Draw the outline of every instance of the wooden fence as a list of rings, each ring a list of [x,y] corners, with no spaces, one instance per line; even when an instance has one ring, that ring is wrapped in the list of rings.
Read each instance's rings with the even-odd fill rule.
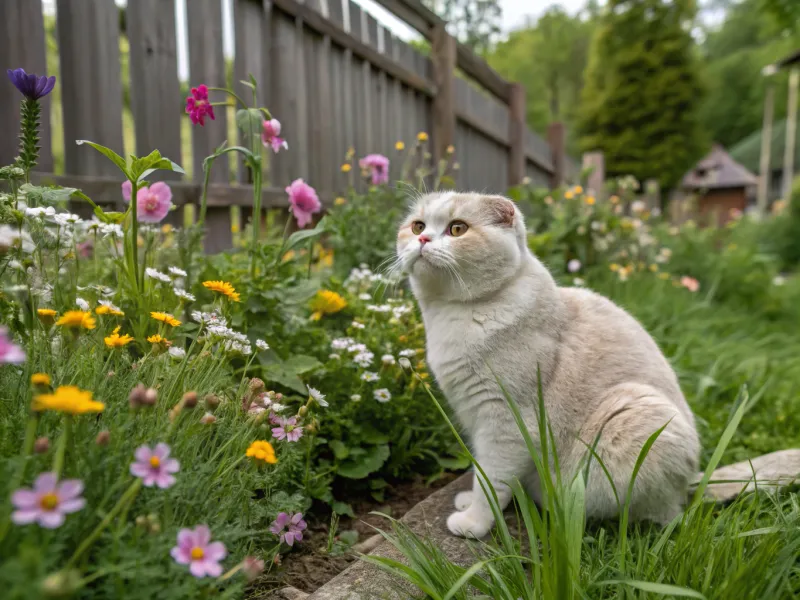
[[[233,0],[234,39],[233,80],[237,82],[251,73],[260,81],[259,99],[281,122],[291,150],[271,157],[264,203],[266,207],[286,207],[285,185],[301,176],[319,191],[324,203],[346,188],[347,178],[339,169],[347,148],[354,147],[357,157],[378,152],[397,159],[396,140],[412,145],[419,131],[429,132],[433,159],[443,157],[452,144],[460,168],[455,172],[458,188],[501,193],[527,176],[537,184],[555,186],[576,166],[565,154],[563,126],[552,125],[545,141],[524,125],[525,91],[521,84],[509,83],[446,32],[445,23],[415,0],[377,0],[431,42],[430,59],[397,38],[350,0]],[[119,11],[113,0],[56,0],[58,50],[64,148],[64,174],[54,174],[49,106],[44,110],[42,154],[38,179],[81,188],[97,202],[119,203],[121,177],[114,166],[94,151],[74,144],[75,139],[90,139],[123,153],[123,84],[121,80]],[[143,155],[156,148],[179,164],[192,164],[193,179],[180,180],[168,173],[176,204],[195,203],[199,198],[203,159],[224,140],[237,140],[224,117],[191,130],[191,149],[181,149],[181,118],[185,118],[178,69],[175,0],[128,0],[125,19],[129,51],[130,104],[134,125],[136,154]],[[47,73],[44,20],[40,0],[1,0],[0,5],[0,67]],[[223,50],[223,3],[219,0],[186,0],[190,84],[226,85],[226,61]],[[211,172],[213,187],[209,202],[209,251],[230,247],[230,206],[250,207],[252,195],[245,170],[219,159]],[[17,153],[18,96],[8,83],[0,94],[0,164],[9,164]],[[400,159],[392,161],[392,177],[399,175]]]

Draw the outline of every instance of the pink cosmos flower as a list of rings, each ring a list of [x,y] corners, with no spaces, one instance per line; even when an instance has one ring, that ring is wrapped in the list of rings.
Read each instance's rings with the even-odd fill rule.
[[[193,124],[198,124],[204,126],[204,122],[205,116],[209,116],[211,120],[215,120],[214,111],[208,97],[208,89],[206,85],[202,84],[197,87],[191,88],[191,94],[186,100],[186,112],[190,117]]]
[[[153,223],[157,223],[164,219],[168,213],[172,205],[172,193],[169,185],[163,182],[156,182],[147,187],[143,187],[137,190],[137,220],[140,222]],[[125,202],[130,202],[132,190],[132,184],[127,180],[121,184],[122,191],[122,195]]]
[[[41,527],[52,529],[60,527],[65,519],[65,515],[81,510],[85,505],[85,500],[80,497],[83,490],[83,483],[79,480],[64,480],[59,482],[55,473],[46,472],[39,475],[35,481],[32,489],[21,488],[14,492],[11,499],[16,510],[12,514],[12,520],[15,524],[22,525],[37,522]]]
[[[152,487],[154,484],[163,489],[171,487],[176,481],[172,473],[179,472],[180,464],[175,458],[169,458],[170,448],[166,443],[159,443],[152,449],[145,445],[139,447],[135,452],[136,461],[129,466],[131,474],[142,479],[145,487]]]
[[[297,221],[298,227],[302,228],[312,221],[312,214],[319,212],[321,209],[321,203],[315,190],[301,179],[296,179],[290,186],[285,188],[285,190],[289,196],[290,207]]]
[[[228,554],[225,545],[221,542],[211,542],[211,534],[209,528],[205,525],[198,525],[194,530],[188,529],[180,529],[177,538],[177,546],[171,549],[171,555],[177,563],[190,565],[189,569],[191,574],[197,578],[201,578],[206,576],[217,577],[222,574],[222,567],[219,563]]]
[[[8,335],[8,330],[4,327],[0,327],[0,364],[6,363],[17,364],[24,362],[26,356],[24,350],[19,346],[13,343],[12,339]]]
[[[389,160],[386,156],[378,154],[370,154],[359,160],[359,167],[364,171],[369,171],[371,174],[371,181],[373,185],[378,185],[388,183],[389,175]]]
[[[270,531],[274,534],[280,536],[280,542],[292,546],[303,539],[303,530],[307,529],[307,525],[303,518],[302,513],[297,513],[292,516],[284,512],[280,512],[270,527]]]
[[[281,148],[288,150],[288,144],[284,139],[280,137],[281,127],[281,123],[275,118],[263,121],[262,125],[263,129],[262,134],[262,142],[265,147],[271,147],[274,153],[278,153]]]
[[[680,284],[687,289],[693,293],[698,291],[700,286],[698,280],[688,276],[683,276],[680,280]]]
[[[282,440],[286,439],[289,442],[296,442],[303,436],[303,427],[297,425],[297,419],[294,415],[293,417],[287,418],[279,417],[276,419],[278,427],[272,428],[272,435],[278,440]]]

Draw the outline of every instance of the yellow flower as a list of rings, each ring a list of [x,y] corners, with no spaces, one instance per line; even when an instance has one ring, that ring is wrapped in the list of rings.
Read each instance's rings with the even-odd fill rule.
[[[658,277],[663,280],[666,280],[670,278],[670,274],[665,272],[662,272],[658,274]]]
[[[397,141],[395,145],[395,149],[398,151],[402,151],[405,149],[405,145],[403,141]]]
[[[581,194],[583,193],[583,189],[582,186],[578,185],[579,186],[575,186],[574,191],[577,194]]]
[[[42,394],[34,397],[32,409],[36,411],[52,410],[72,414],[98,413],[103,411],[105,407],[103,403],[92,400],[92,392],[81,390],[78,387],[69,385],[70,386],[60,386],[51,394]]]
[[[34,373],[31,377],[31,384],[35,386],[49,386],[51,383],[51,379],[49,375],[45,373]]]
[[[161,312],[151,312],[151,317],[158,321],[164,322],[171,326],[175,327],[181,325],[181,321],[177,320],[175,317],[170,314]]]
[[[44,308],[39,308],[41,309],[37,309],[37,314],[40,320],[44,323],[49,324],[53,323],[57,314],[56,310]]]
[[[234,287],[230,283],[221,281],[203,281],[203,286],[210,290],[224,295],[234,302],[240,302],[240,294],[236,292]]]
[[[240,228],[239,225],[235,224],[232,224],[230,230],[231,228],[231,233],[236,234],[240,232]]]
[[[591,196],[586,196],[584,200],[587,205],[594,205],[596,201],[595,197]]]
[[[609,265],[609,269],[613,272],[615,272],[619,270],[620,269],[619,265],[615,263],[612,263]]]
[[[408,339],[406,335],[402,335],[398,337],[398,341],[402,343],[405,343],[409,340]]]
[[[294,250],[290,250],[284,254],[281,261],[286,262],[291,261],[295,256],[296,254]]]
[[[134,338],[127,334],[120,336],[119,333],[120,328],[118,325],[113,331],[111,335],[104,338],[105,345],[111,348],[119,348],[123,347],[133,341]]]
[[[659,269],[657,265],[655,264],[650,264],[649,266],[649,270],[652,272],[658,272]]]
[[[166,345],[166,346],[170,345],[170,341],[158,334],[155,334],[148,337],[147,340],[150,343],[158,345]]]
[[[349,147],[346,153],[346,158],[349,160],[353,158],[355,154],[355,148],[353,147]]]
[[[572,190],[566,190],[564,194],[564,198],[568,200],[572,199],[574,196],[574,194]]]
[[[349,163],[345,163],[341,165],[341,172],[345,173],[349,173],[351,171],[352,167]]]
[[[74,328],[94,329],[96,325],[96,321],[88,311],[73,310],[65,312],[62,316],[56,323],[56,325]]]
[[[171,224],[164,224],[161,228],[161,233],[166,235],[167,234],[171,233],[173,229]]]
[[[267,441],[254,441],[249,447],[246,452],[246,457],[251,457],[259,461],[270,464],[275,464],[278,462],[272,445]]]
[[[312,301],[311,308],[314,312],[311,316],[312,321],[321,319],[323,315],[337,313],[347,306],[346,300],[336,292],[328,290],[319,290],[316,296]]]
[[[327,267],[331,267],[333,264],[334,253],[332,249],[320,248],[318,254],[318,263],[323,266]]]
[[[124,312],[113,307],[105,305],[99,305],[95,310],[96,314],[101,315],[105,315],[124,316]]]
[[[346,199],[343,197],[336,197],[334,203],[337,206],[341,206],[347,203]]]
[[[417,140],[420,142],[424,142],[428,141],[429,137],[427,133],[423,131],[422,131],[417,134]]]
[[[449,145],[446,150],[447,154],[452,154],[455,152],[455,148],[454,145]]]

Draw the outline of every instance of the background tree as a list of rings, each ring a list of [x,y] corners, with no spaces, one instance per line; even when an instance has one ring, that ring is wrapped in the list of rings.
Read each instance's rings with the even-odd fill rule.
[[[424,4],[448,23],[448,31],[478,54],[484,54],[490,50],[497,39],[500,32],[500,27],[502,12],[498,0],[424,0]]]
[[[580,108],[581,148],[586,151],[598,149],[604,151],[608,175],[632,174],[640,179],[657,178],[664,188],[673,186],[707,147],[706,139],[698,118],[698,109],[703,93],[695,44],[690,32],[695,17],[694,2],[690,0],[609,0],[597,28],[590,50]]]

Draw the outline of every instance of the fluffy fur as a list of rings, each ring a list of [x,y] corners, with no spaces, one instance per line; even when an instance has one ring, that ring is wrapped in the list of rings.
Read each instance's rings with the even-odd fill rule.
[[[585,464],[587,449],[601,434],[595,450],[609,470],[623,502],[637,456],[650,434],[668,423],[648,455],[635,481],[630,517],[665,523],[681,511],[690,479],[697,473],[700,447],[694,421],[674,373],[654,341],[635,319],[609,300],[585,289],[559,288],[548,271],[528,250],[523,216],[512,201],[502,197],[444,192],[420,197],[397,233],[398,264],[409,274],[411,286],[421,308],[427,332],[427,361],[470,441],[477,459],[496,489],[503,508],[511,501],[511,491],[506,483],[518,477],[537,500],[540,496],[535,468],[497,381],[501,382],[520,407],[531,435],[538,441],[536,415],[538,366],[548,419],[552,427],[563,476],[572,476]],[[454,534],[482,538],[493,526],[492,512],[477,480],[472,491],[457,495],[456,510],[448,519],[448,527]],[[608,480],[595,459],[591,464],[586,491],[588,517],[605,518],[618,514],[618,506]],[[467,224],[467,232],[454,237],[448,231],[453,220]]]

